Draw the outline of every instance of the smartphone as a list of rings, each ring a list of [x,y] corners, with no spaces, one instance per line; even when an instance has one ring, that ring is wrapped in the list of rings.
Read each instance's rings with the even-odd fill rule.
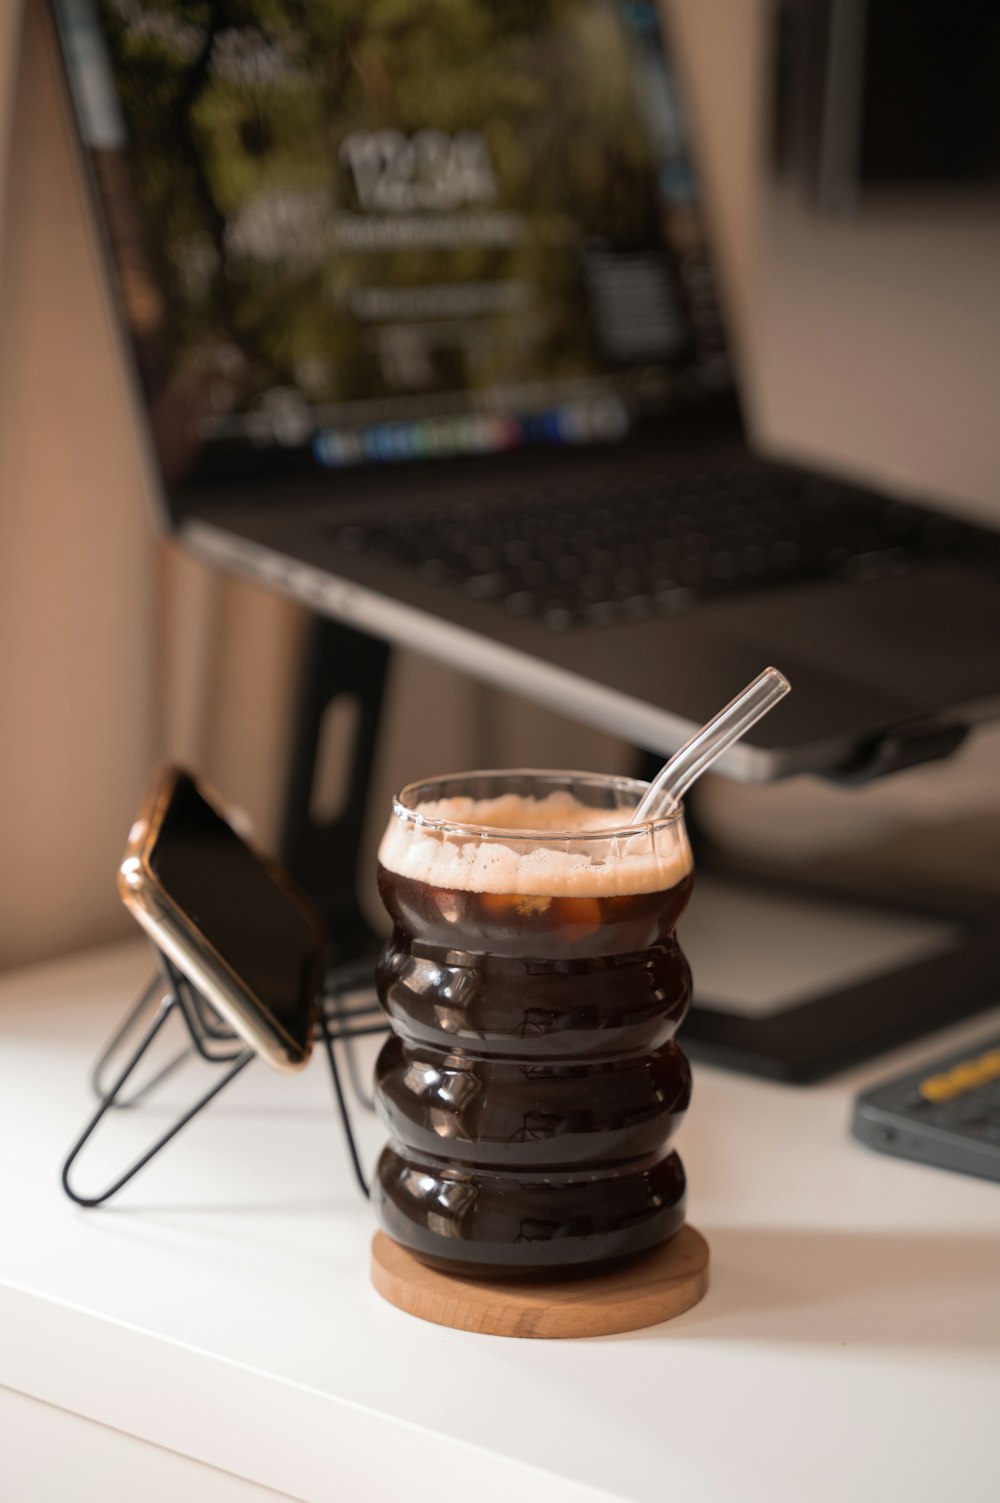
[[[167,955],[234,1033],[274,1067],[287,1072],[302,1068],[309,1060],[326,965],[327,933],[320,914],[279,865],[253,852],[191,775],[168,765],[155,771],[118,872],[121,899],[153,942]]]

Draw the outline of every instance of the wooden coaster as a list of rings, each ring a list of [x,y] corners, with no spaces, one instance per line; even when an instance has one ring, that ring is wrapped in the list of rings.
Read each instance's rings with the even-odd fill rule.
[[[422,1319],[444,1326],[486,1334],[525,1338],[570,1338],[606,1335],[642,1328],[673,1318],[697,1304],[707,1291],[709,1251],[706,1241],[693,1227],[686,1225],[669,1243],[614,1272],[564,1281],[521,1282],[454,1277],[428,1267],[380,1231],[373,1238],[371,1269],[373,1286],[391,1304]]]

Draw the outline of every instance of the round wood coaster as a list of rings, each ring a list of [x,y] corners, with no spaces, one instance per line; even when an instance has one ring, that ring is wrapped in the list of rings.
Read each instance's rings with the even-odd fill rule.
[[[486,1334],[525,1338],[568,1338],[606,1335],[642,1328],[673,1318],[697,1304],[707,1291],[709,1251],[706,1241],[693,1227],[686,1225],[669,1243],[614,1272],[568,1280],[530,1282],[474,1279],[452,1276],[428,1267],[380,1231],[372,1242],[371,1276],[375,1289],[391,1304],[422,1319],[444,1326]]]

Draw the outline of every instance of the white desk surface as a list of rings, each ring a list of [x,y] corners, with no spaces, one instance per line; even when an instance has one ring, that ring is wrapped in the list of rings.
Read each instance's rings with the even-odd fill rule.
[[[846,1135],[851,1096],[864,1081],[998,1030],[997,1012],[829,1084],[800,1091],[697,1068],[693,1107],[679,1144],[690,1178],[690,1216],[712,1243],[713,1283],[705,1303],[672,1323],[631,1335],[578,1342],[526,1342],[458,1333],[416,1321],[383,1303],[367,1283],[370,1213],[351,1185],[321,1056],[299,1077],[279,1077],[256,1063],[108,1209],[82,1211],[60,1192],[58,1166],[88,1113],[87,1066],[151,968],[144,947],[130,945],[8,975],[0,987],[0,1385],[310,1503],[471,1496],[481,1503],[518,1498],[556,1503],[676,1499],[680,1503],[921,1503],[951,1495],[967,1503],[995,1503],[1000,1491],[995,1433],[1000,1415],[1000,1186],[895,1161],[859,1147]],[[182,1094],[179,1080],[144,1110],[120,1114],[78,1181],[89,1187],[163,1122]],[[381,1130],[369,1120],[365,1134],[374,1152]]]

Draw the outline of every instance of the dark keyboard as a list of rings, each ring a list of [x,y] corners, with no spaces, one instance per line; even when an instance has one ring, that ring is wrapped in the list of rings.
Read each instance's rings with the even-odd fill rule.
[[[861,1096],[856,1103],[852,1129],[855,1136],[881,1151],[1000,1181],[1000,1038],[935,1062],[932,1067],[900,1078]]]
[[[515,615],[539,618],[556,631],[684,612],[713,597],[818,578],[871,579],[909,571],[926,558],[997,546],[989,534],[916,506],[893,501],[835,482],[753,461],[735,466],[616,484],[574,489],[573,493],[535,492],[503,504],[468,501],[435,508],[400,510],[367,525],[339,526],[333,535],[340,548],[382,556],[417,570],[429,581],[499,605]]]

